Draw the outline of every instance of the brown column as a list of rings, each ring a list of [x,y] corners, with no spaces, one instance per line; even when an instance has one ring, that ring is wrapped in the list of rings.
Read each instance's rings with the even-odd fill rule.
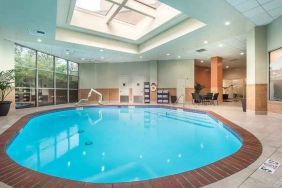
[[[222,103],[223,85],[223,79],[222,58],[220,57],[212,57],[211,60],[211,92],[214,93],[219,93],[218,100],[219,103]]]

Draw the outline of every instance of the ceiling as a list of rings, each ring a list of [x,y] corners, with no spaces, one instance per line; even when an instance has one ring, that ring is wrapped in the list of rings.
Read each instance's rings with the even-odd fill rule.
[[[170,27],[163,27],[169,25],[174,21],[173,25],[175,25],[187,18],[184,14],[173,8],[156,0],[70,0],[70,8],[67,14],[68,18],[64,18],[60,12],[67,8],[64,4],[59,4],[57,10],[60,15],[58,23],[60,23],[60,27],[67,27],[73,29],[75,25],[78,28],[84,29],[99,35],[99,34],[103,34],[108,37],[115,36],[120,39],[125,38],[129,41],[138,43],[138,40],[155,30],[159,30],[156,34],[164,32]]]
[[[209,59],[214,56],[221,56],[224,60],[224,66],[239,67],[244,67],[246,62],[246,34],[250,29],[254,27],[254,23],[247,19],[225,0],[213,0],[213,3],[206,3],[206,0],[187,0],[183,1],[167,0],[160,1],[182,12],[187,17],[179,22],[173,22],[164,27],[167,32],[158,33],[158,31],[153,31],[156,38],[149,36],[138,42],[98,33],[68,25],[67,16],[72,5],[72,0],[31,0],[27,1],[9,0],[0,0],[1,5],[0,10],[0,36],[17,43],[65,58],[80,63],[103,63],[107,62],[114,63],[159,60],[182,59],[195,59],[204,60],[204,63],[209,64]],[[187,24],[191,24],[192,20],[197,20],[205,25],[196,29],[191,29],[186,33],[177,33],[183,28],[187,29]],[[47,34],[43,36],[38,36],[31,34],[37,30],[43,31]],[[206,51],[200,53],[195,50],[205,49]],[[174,36],[169,40],[163,40],[170,36]],[[42,39],[42,42],[37,42],[38,37]],[[108,48],[109,45],[117,48]],[[150,49],[143,51],[139,49]],[[160,45],[153,45],[157,42]]]
[[[257,25],[265,25],[270,23],[274,20],[282,15],[282,1],[280,0],[225,0],[229,3],[241,13]]]

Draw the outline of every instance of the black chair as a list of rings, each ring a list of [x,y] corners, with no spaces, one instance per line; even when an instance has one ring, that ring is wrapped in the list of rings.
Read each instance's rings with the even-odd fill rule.
[[[193,93],[191,93],[192,97],[192,104],[196,103],[195,102],[195,94]]]
[[[199,104],[203,102],[203,98],[201,97],[199,93],[194,93],[195,100],[194,101],[194,102]]]
[[[170,96],[171,100],[172,105],[173,104],[177,103],[177,97],[175,96]]]
[[[219,93],[215,93],[212,98],[212,100],[211,100],[214,105],[216,100],[217,104],[218,106],[218,99]]]
[[[211,102],[213,98],[213,93],[207,93],[207,95],[205,95],[204,99],[203,97],[203,103],[206,104],[211,104]]]

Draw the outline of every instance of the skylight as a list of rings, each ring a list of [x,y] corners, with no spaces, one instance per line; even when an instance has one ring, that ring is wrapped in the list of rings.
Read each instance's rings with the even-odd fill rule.
[[[76,7],[96,13],[101,15],[106,16],[108,12],[111,8],[113,5],[114,4],[106,0],[77,0],[76,3]]]
[[[125,38],[133,40],[138,40],[143,36],[156,29],[174,18],[181,15],[182,16],[181,12],[167,5],[162,3],[158,0],[76,0],[76,4],[74,8],[72,17],[71,21],[71,25],[95,31]],[[180,18],[176,20],[181,21]]]
[[[157,0],[77,0],[76,3],[76,7],[94,13],[105,16],[107,20],[107,24],[108,24],[113,20],[117,20],[134,25],[136,25],[142,20],[146,17],[149,17],[154,19],[156,15],[156,9],[162,4]],[[107,19],[106,17],[107,15],[111,9],[112,8],[114,9],[111,13]],[[117,6],[112,6],[115,5]]]
[[[134,0],[136,1],[149,6],[154,8],[158,8],[161,4],[158,0]]]
[[[125,22],[129,24],[136,25],[145,18],[146,18],[146,16],[137,12],[126,8],[122,8],[116,16],[115,19],[117,19],[117,20]]]

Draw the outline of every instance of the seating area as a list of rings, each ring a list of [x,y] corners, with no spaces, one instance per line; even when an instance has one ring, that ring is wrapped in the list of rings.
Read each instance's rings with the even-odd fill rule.
[[[192,104],[196,104],[211,105],[218,105],[218,99],[219,93],[208,93],[204,95],[200,95],[199,93],[192,93]]]

